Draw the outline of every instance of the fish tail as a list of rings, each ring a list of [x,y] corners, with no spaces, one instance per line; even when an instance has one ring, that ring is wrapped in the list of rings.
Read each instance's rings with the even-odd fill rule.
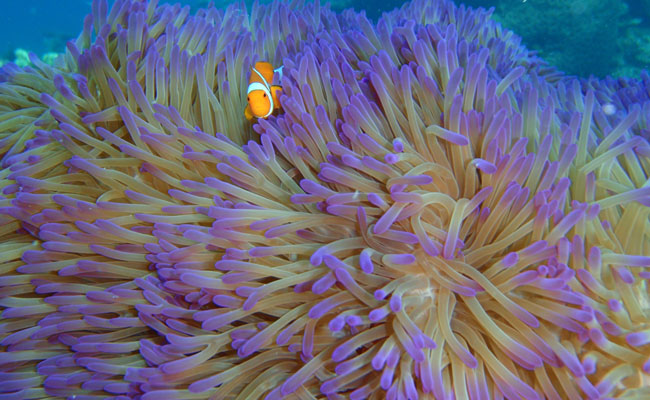
[[[280,81],[283,75],[283,66],[279,66],[281,67],[274,69],[274,76],[277,76],[277,79]]]

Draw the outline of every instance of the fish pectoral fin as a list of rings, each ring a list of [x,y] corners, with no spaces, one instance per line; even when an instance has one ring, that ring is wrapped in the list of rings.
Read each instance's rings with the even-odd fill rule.
[[[250,105],[247,105],[245,109],[245,116],[247,119],[247,120],[251,121],[253,118],[254,117],[250,108]]]

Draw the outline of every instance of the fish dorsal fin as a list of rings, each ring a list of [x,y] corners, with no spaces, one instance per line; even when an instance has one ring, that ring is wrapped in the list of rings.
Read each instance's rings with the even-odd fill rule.
[[[271,64],[267,62],[257,62],[254,67],[260,74],[269,84],[272,82],[273,78],[274,72],[273,68]]]

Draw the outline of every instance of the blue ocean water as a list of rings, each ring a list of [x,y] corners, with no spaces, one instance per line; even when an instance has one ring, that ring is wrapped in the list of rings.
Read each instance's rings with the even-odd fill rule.
[[[456,0],[456,3],[474,7],[495,8],[494,18],[523,38],[523,43],[530,49],[539,51],[540,56],[566,73],[582,76],[638,76],[641,70],[650,68],[650,0]],[[62,52],[66,41],[76,37],[81,29],[84,17],[91,9],[91,0],[65,0],[61,2],[49,0],[29,0],[22,2],[12,0],[3,2],[0,18],[0,62],[14,61],[16,49],[23,49],[41,55],[48,52]],[[382,0],[370,3],[366,0],[330,0],[331,7],[336,10],[348,8],[365,11],[368,17],[375,20],[384,12],[401,6],[404,2],[400,0]],[[205,6],[210,2],[206,0],[159,0],[162,2],[189,4],[194,9]],[[231,2],[227,0],[213,1],[217,7],[225,7]],[[253,0],[244,0],[249,8]]]

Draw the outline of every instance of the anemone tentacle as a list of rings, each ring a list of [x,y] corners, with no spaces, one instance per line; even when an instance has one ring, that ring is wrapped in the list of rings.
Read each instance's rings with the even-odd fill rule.
[[[293,399],[319,398],[382,399],[454,398],[483,399],[643,398],[649,396],[650,160],[650,77],[645,73],[637,80],[581,80],[561,74],[524,48],[517,37],[490,19],[491,11],[469,9],[449,2],[416,0],[374,22],[350,10],[337,14],[317,2],[202,9],[191,17],[189,8],[129,0],[117,0],[110,10],[105,0],[95,0],[82,32],[52,67],[33,57],[31,67],[3,66],[0,70],[0,349],[0,397]],[[284,66],[281,114],[249,124],[244,117],[247,72],[259,59]]]

